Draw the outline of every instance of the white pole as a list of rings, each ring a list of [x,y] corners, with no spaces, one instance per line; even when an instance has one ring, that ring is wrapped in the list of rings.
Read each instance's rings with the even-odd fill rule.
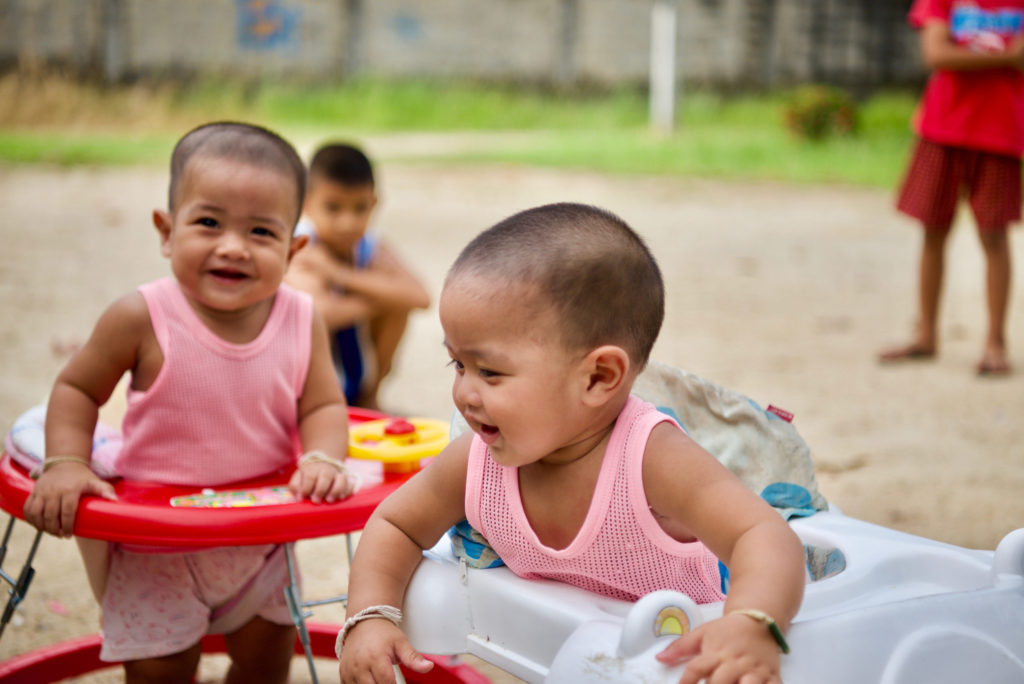
[[[667,133],[672,131],[674,126],[675,93],[676,9],[674,0],[656,0],[652,7],[651,17],[650,64],[650,110],[651,124],[654,128]]]

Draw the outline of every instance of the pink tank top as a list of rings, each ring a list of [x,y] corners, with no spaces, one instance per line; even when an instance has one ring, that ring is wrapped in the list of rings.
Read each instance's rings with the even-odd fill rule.
[[[269,474],[293,464],[299,450],[297,402],[304,386],[310,358],[312,321],[312,298],[282,285],[277,294],[269,317],[257,338],[245,344],[232,344],[218,337],[201,322],[174,278],[164,278],[140,287],[165,361],[152,387],[143,392],[128,389],[128,407],[123,423],[124,442],[115,470],[127,479],[196,486],[214,486]]]
[[[466,512],[469,523],[483,535],[510,569],[521,577],[554,579],[603,595],[631,601],[658,589],[676,589],[702,604],[723,600],[717,558],[700,542],[681,543],[668,535],[658,524],[649,509],[642,481],[642,460],[650,432],[658,424],[674,420],[632,395],[618,418],[612,432],[587,516],[575,539],[564,550],[544,546],[530,526],[520,498],[517,468],[495,464],[482,440],[475,436],[470,449],[466,490]]]

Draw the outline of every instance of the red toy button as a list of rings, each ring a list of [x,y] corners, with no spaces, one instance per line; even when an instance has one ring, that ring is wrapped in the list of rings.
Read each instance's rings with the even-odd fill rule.
[[[384,434],[394,436],[411,434],[416,432],[415,426],[410,422],[403,418],[397,418],[388,422],[384,428]]]

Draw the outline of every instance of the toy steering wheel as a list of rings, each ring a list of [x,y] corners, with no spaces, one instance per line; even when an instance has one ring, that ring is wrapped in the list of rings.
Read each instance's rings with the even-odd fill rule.
[[[353,458],[382,461],[385,472],[394,473],[404,473],[419,469],[421,459],[436,456],[448,443],[448,423],[441,421],[422,418],[396,418],[370,421],[350,427],[349,456]]]

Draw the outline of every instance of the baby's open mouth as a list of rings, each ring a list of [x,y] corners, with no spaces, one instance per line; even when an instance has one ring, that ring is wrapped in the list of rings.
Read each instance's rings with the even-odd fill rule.
[[[215,269],[210,272],[215,276],[220,278],[241,280],[247,277],[245,274],[234,270],[229,270]]]
[[[481,424],[480,429],[481,433],[488,436],[495,435],[500,431],[496,426]]]

